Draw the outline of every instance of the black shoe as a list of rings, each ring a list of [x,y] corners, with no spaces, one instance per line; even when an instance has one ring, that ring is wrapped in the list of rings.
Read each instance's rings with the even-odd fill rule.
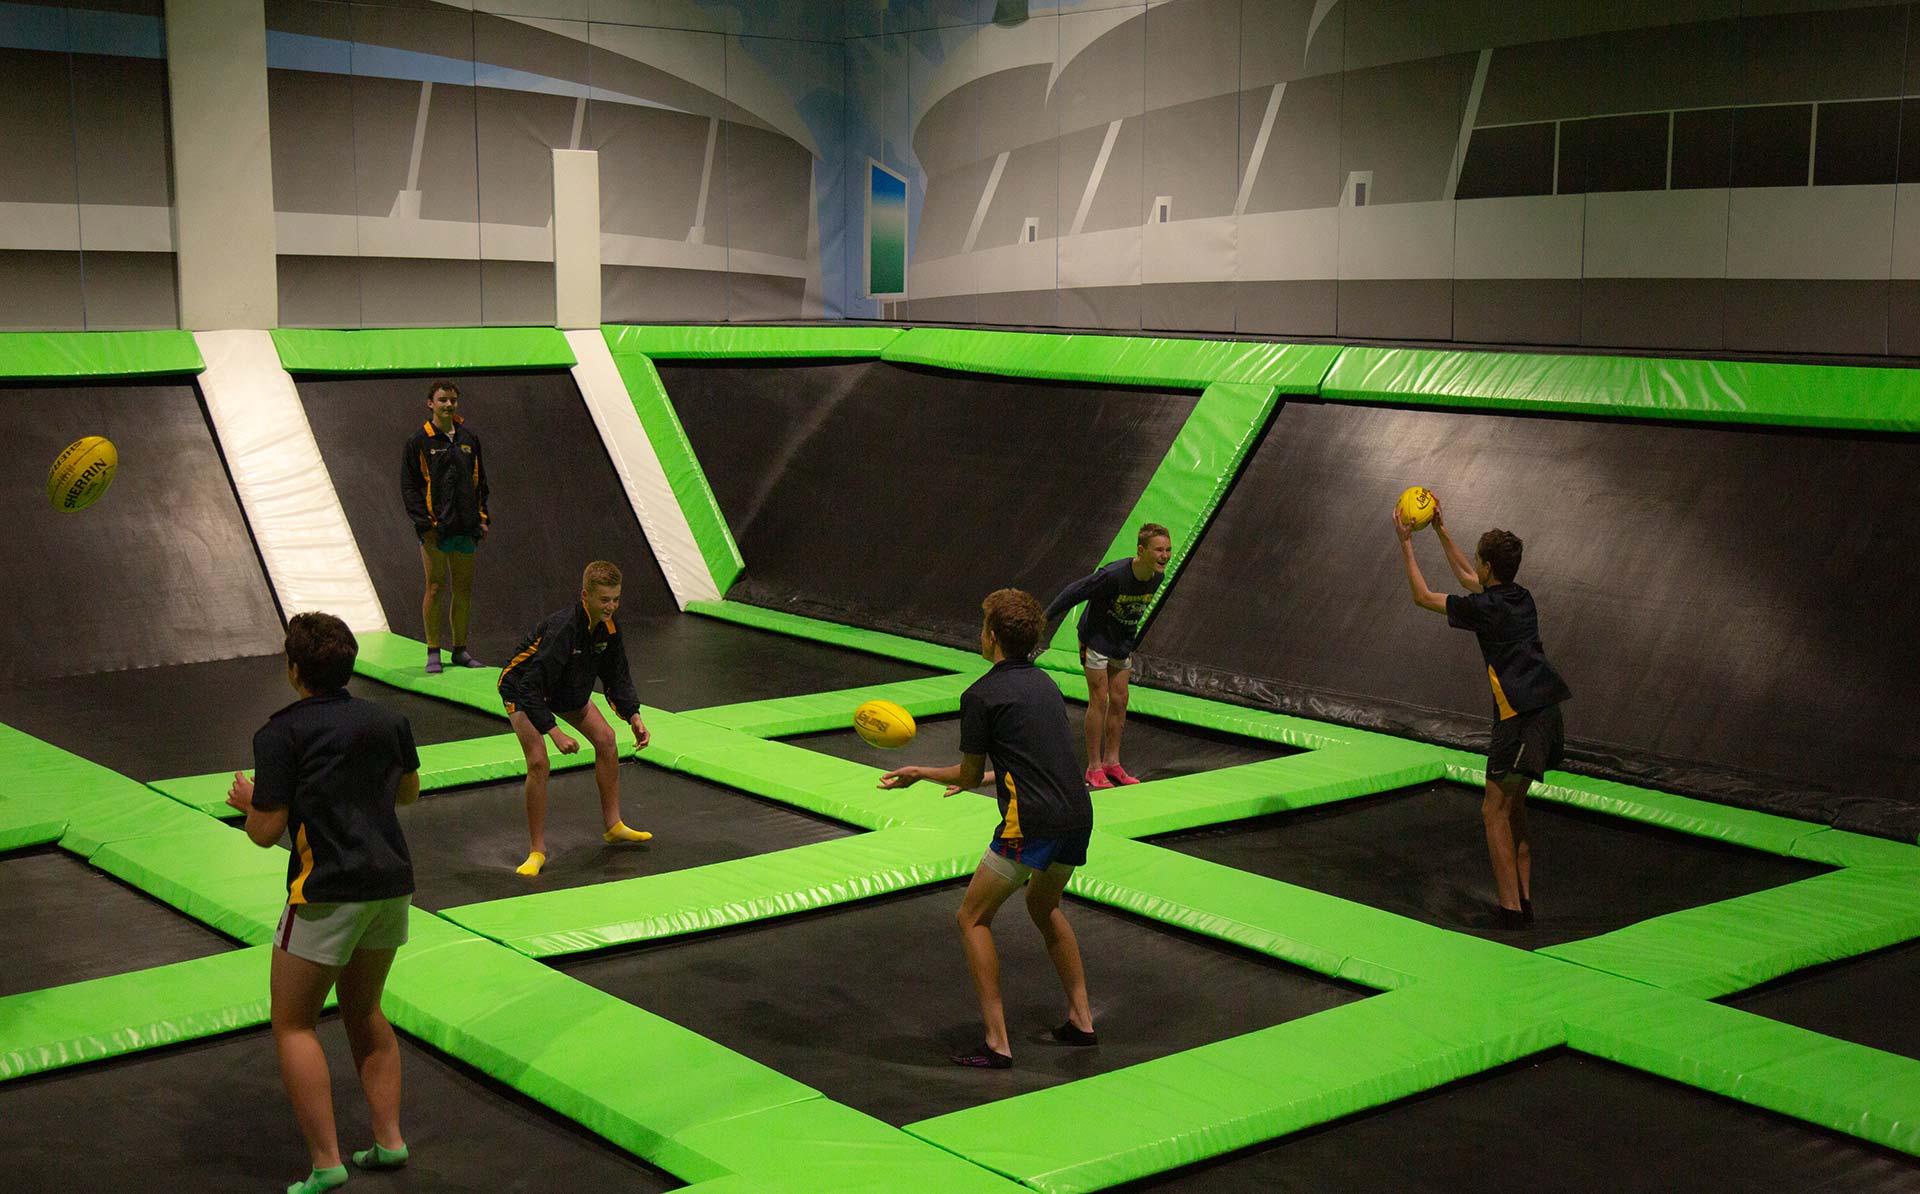
[[[1098,1044],[1097,1033],[1078,1029],[1070,1020],[1050,1032],[1055,1041],[1074,1046],[1093,1046]]]
[[[1519,930],[1528,927],[1530,920],[1525,911],[1506,908],[1497,904],[1494,908],[1494,927],[1501,930]]]
[[[1522,906],[1521,911],[1524,927],[1533,927],[1535,920],[1533,907],[1531,899],[1523,896],[1521,902]]]
[[[1011,1069],[1014,1061],[1011,1056],[993,1050],[983,1041],[973,1053],[953,1055],[951,1059],[955,1064],[972,1068]]]

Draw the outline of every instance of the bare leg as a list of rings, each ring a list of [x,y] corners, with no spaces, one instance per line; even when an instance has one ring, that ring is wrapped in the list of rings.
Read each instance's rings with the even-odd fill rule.
[[[531,851],[543,855],[546,851],[544,833],[547,805],[547,783],[550,772],[550,763],[545,740],[524,712],[517,711],[510,715],[510,721],[526,759],[527,771],[524,790]]]
[[[446,615],[447,589],[443,581],[449,569],[448,554],[437,549],[437,537],[431,533],[421,542],[421,554],[425,583],[422,605],[422,614],[425,642],[429,649],[439,649],[441,628]]]
[[[1508,782],[1511,787],[1509,821],[1511,838],[1514,845],[1519,895],[1523,902],[1530,901],[1531,885],[1531,862],[1526,810],[1526,797],[1530,782],[1525,776],[1510,776]]]
[[[998,959],[991,932],[991,923],[998,910],[1021,885],[1002,876],[983,863],[975,871],[956,916],[965,955],[981,1011],[986,1046],[1004,1055],[1011,1055],[998,979]]]
[[[617,741],[614,731],[594,704],[590,703],[581,709],[560,716],[582,734],[595,750],[594,772],[601,805],[604,827],[609,830],[622,822],[619,793],[619,762]]]
[[[1515,845],[1510,818],[1513,797],[1501,781],[1488,779],[1483,804],[1483,822],[1500,906],[1515,911],[1520,911],[1520,887]]]
[[[1084,721],[1084,732],[1086,748],[1086,766],[1091,769],[1102,765],[1104,733],[1107,722],[1108,686],[1108,672],[1104,669],[1083,668],[1088,688],[1088,701]]]
[[[1082,961],[1074,932],[1059,905],[1062,893],[1072,873],[1072,867],[1062,867],[1037,873],[1030,879],[1027,888],[1026,903],[1029,914],[1041,934],[1049,956],[1056,970],[1067,998],[1069,1022],[1084,1032],[1093,1032],[1093,1026]]]
[[[339,1167],[340,1162],[327,1062],[315,1029],[327,994],[342,971],[337,967],[322,966],[275,948],[270,963],[271,1022],[282,1079],[309,1151],[314,1169]]]
[[[1108,671],[1104,750],[1102,765],[1117,765],[1120,761],[1121,736],[1128,704],[1130,669],[1114,669],[1110,666]]]
[[[450,619],[453,646],[467,647],[475,558],[473,554],[447,553],[451,583]]]
[[[399,1124],[402,1079],[401,1058],[394,1030],[380,1007],[380,998],[396,949],[362,949],[357,950],[338,979],[339,1006],[369,1109],[375,1140],[384,1149],[397,1150],[405,1147]]]

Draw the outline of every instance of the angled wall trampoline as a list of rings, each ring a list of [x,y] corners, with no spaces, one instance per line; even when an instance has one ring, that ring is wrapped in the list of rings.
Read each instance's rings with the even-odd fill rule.
[[[1552,1189],[1911,1188],[1920,1178],[1920,1035],[1911,1000],[1920,972],[1920,764],[1897,712],[1916,638],[1899,615],[1920,545],[1893,496],[1920,470],[1920,386],[1910,371],[879,328],[610,328],[275,334],[248,349],[182,333],[6,337],[0,427],[61,438],[61,403],[128,425],[122,475],[92,524],[19,498],[10,553],[28,610],[73,588],[64,550],[116,581],[66,611],[92,634],[66,652],[15,637],[0,716],[0,888],[10,909],[0,1010],[0,1142],[31,1184],[131,1181],[144,1154],[210,1188],[247,1187],[298,1162],[294,1141],[230,1131],[221,1109],[275,1100],[263,977],[285,862],[224,822],[223,786],[271,703],[279,608],[348,603],[363,643],[357,690],[399,704],[424,731],[415,930],[389,985],[389,1012],[406,1036],[416,1162],[450,1185],[763,1191],[1450,1189],[1498,1181]],[[1103,1043],[1097,1051],[1047,1049],[1053,979],[1021,924],[1001,931],[1017,1068],[983,1076],[945,1064],[975,1016],[949,917],[995,819],[989,799],[874,788],[880,768],[951,754],[981,595],[1005,583],[1046,591],[1129,549],[1140,520],[1171,526],[1177,548],[1135,690],[1128,760],[1148,783],[1096,794],[1097,839],[1071,890]],[[538,568],[482,557],[483,650],[568,598],[572,556],[617,552],[628,564],[634,662],[654,739],[622,782],[659,837],[628,855],[574,842],[535,889],[508,882],[520,758],[485,671],[421,675],[403,542],[384,521],[381,471],[409,423],[382,423],[433,376],[457,377],[476,427],[520,451],[510,489]],[[1482,692],[1472,647],[1408,606],[1384,512],[1401,486],[1440,488],[1457,534],[1510,520],[1529,541],[1527,580],[1572,683],[1570,769],[1536,786],[1537,928],[1503,935],[1486,924],[1477,807]],[[244,363],[309,433],[334,513],[278,509],[272,467],[228,403]],[[852,708],[883,695],[923,719],[920,742],[883,755],[851,736]],[[196,589],[114,572],[148,546],[162,562],[199,550]],[[1075,708],[1086,697],[1066,629],[1042,658]],[[347,564],[310,568],[294,530],[324,524]],[[556,777],[555,827],[589,800]],[[16,473],[52,452],[13,434]],[[140,448],[143,421],[175,447]],[[127,1155],[83,1146],[110,1131]]]

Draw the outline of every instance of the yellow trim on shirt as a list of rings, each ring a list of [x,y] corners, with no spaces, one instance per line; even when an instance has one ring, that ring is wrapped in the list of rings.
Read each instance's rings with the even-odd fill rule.
[[[298,832],[296,838],[296,849],[301,861],[301,867],[299,873],[290,885],[288,902],[291,906],[307,903],[303,890],[305,882],[312,873],[314,865],[314,857],[308,841],[306,827],[303,823]]]
[[[1012,776],[1008,773],[1004,778],[1009,797],[1001,838],[1005,840],[1016,840],[1022,838],[1017,805],[1017,786]]]
[[[1500,720],[1506,720],[1518,715],[1508,701],[1492,665],[1488,665],[1488,675]]]

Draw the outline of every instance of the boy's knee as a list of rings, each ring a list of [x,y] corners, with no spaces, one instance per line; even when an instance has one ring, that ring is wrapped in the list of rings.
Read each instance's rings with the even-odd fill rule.
[[[527,753],[526,765],[528,777],[545,779],[550,773],[551,766],[548,754],[543,746],[536,751]]]

